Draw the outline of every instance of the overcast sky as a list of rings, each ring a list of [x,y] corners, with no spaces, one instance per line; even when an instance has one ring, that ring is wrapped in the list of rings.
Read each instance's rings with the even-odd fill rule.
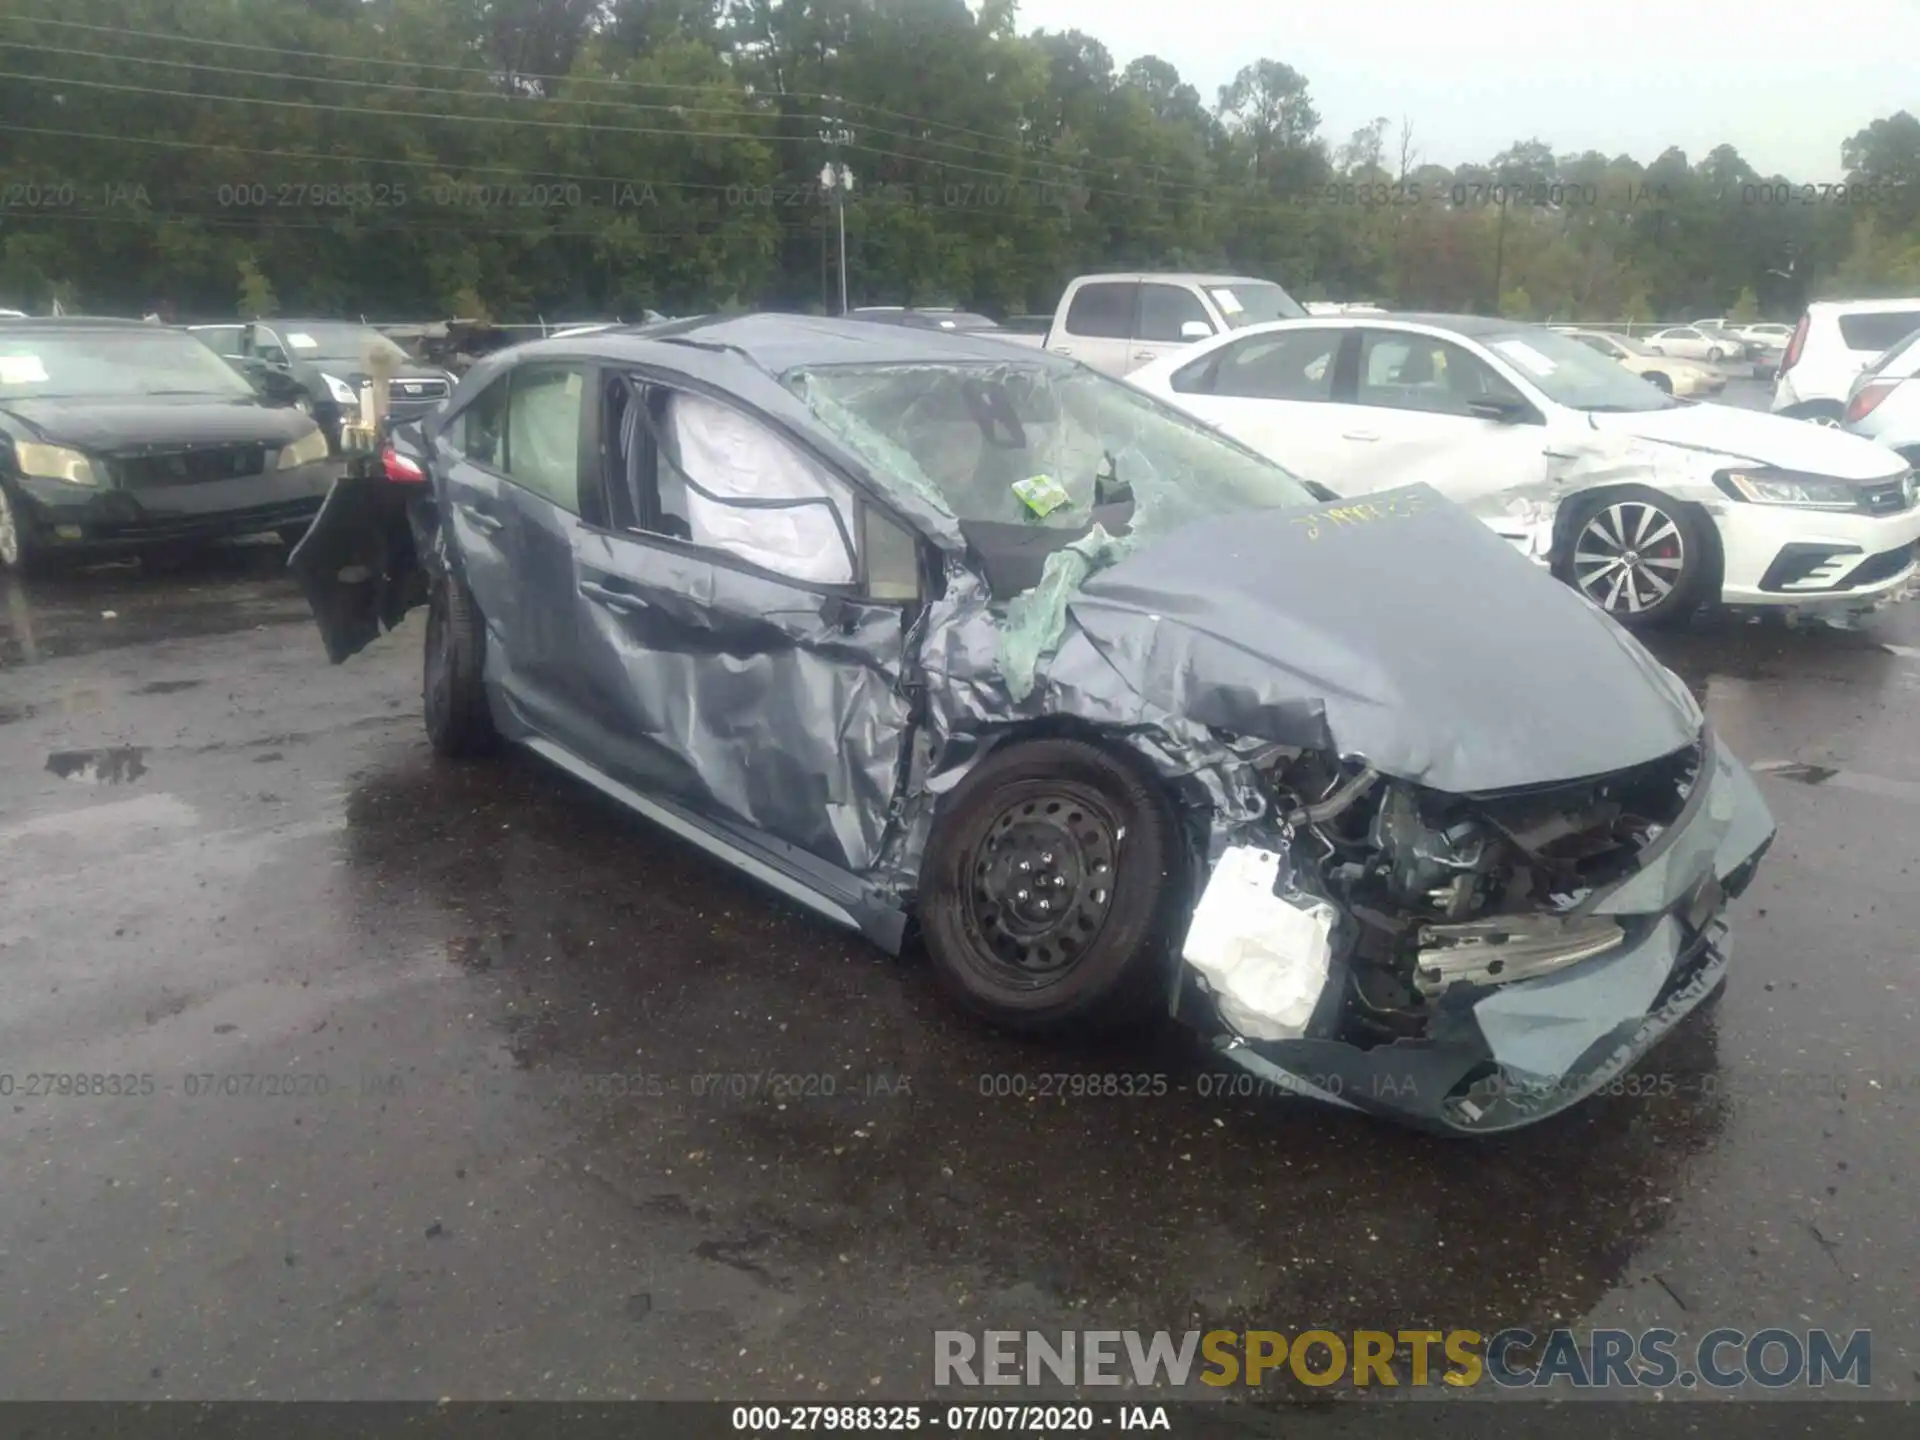
[[[1904,108],[1920,114],[1920,4],[1913,0],[1848,0],[1827,6],[1774,0],[1614,0],[1575,5],[1539,0],[1324,0],[1320,3],[1254,3],[1250,0],[1020,0],[1020,29],[1080,29],[1105,43],[1118,68],[1146,53],[1171,61],[1210,106],[1239,67],[1261,57],[1283,60],[1305,75],[1326,136],[1336,146],[1373,117],[1411,118],[1420,161],[1447,165],[1486,160],[1518,139],[1540,138],[1558,153],[1591,149],[1648,162],[1669,145],[1679,145],[1694,162],[1722,142],[1731,143],[1763,174],[1782,173],[1798,181],[1838,180],[1840,144],[1874,119]]]

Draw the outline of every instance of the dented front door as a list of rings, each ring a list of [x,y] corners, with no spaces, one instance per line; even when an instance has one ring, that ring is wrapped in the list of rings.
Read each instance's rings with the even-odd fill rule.
[[[596,764],[639,788],[662,792],[703,813],[767,833],[849,872],[869,870],[878,853],[900,774],[911,712],[903,690],[903,609],[781,580],[707,556],[677,541],[581,530],[576,548],[585,662],[598,700]]]

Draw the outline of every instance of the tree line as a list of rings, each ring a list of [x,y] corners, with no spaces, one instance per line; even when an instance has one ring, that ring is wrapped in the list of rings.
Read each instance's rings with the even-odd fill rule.
[[[853,177],[843,216],[853,303],[958,305],[1000,315],[1047,310],[1072,274],[1103,268],[1221,269],[1276,279],[1299,296],[1560,320],[1723,314],[1791,319],[1810,297],[1920,291],[1920,122],[1905,111],[1877,120],[1842,144],[1843,183],[1815,184],[1758,172],[1727,144],[1696,160],[1672,148],[1646,163],[1521,139],[1484,163],[1447,168],[1422,159],[1419,117],[1383,117],[1342,140],[1324,134],[1307,77],[1279,59],[1254,60],[1209,101],[1168,62],[1145,56],[1121,68],[1093,35],[1022,29],[1006,0],[576,0],[9,0],[0,6],[0,305],[199,318],[298,312],[402,318],[561,319],[750,307],[829,310],[837,306],[835,194],[821,183],[829,163]]]

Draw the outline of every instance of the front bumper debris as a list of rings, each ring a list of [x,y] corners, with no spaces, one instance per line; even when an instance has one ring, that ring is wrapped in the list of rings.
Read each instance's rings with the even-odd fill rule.
[[[1750,879],[1774,832],[1773,820],[1745,768],[1716,746],[1699,800],[1626,879],[1585,899],[1574,914],[1553,922],[1506,919],[1510,945],[1455,945],[1443,960],[1453,973],[1435,979],[1432,1018],[1424,1036],[1364,1047],[1331,1037],[1325,1024],[1287,1038],[1235,1023],[1232,1001],[1246,998],[1217,982],[1217,968],[1187,960],[1175,1003],[1180,1017],[1209,1035],[1223,1058],[1290,1092],[1446,1133],[1482,1135],[1531,1124],[1576,1104],[1628,1068],[1723,982],[1730,952],[1724,906]],[[1337,963],[1324,993],[1308,1002],[1320,1018],[1335,1013]],[[1505,948],[1510,979],[1487,970]],[[1471,936],[1484,922],[1435,929]]]

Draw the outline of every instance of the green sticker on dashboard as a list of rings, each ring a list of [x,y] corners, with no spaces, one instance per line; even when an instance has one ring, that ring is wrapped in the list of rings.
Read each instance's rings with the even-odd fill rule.
[[[1050,476],[1042,474],[1014,482],[1010,487],[1012,491],[1036,517],[1044,517],[1068,503],[1071,497],[1063,486]]]

